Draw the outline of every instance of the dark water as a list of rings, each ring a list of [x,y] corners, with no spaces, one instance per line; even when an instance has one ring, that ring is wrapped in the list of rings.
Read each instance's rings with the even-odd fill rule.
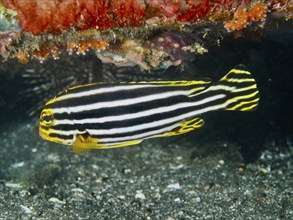
[[[199,77],[209,77],[216,81],[237,64],[244,64],[253,74],[257,82],[261,98],[259,107],[257,111],[248,113],[236,112],[215,112],[202,116],[206,119],[207,125],[201,135],[196,135],[196,139],[206,142],[212,139],[218,140],[225,139],[233,140],[240,145],[246,162],[254,161],[259,156],[259,152],[264,149],[266,140],[273,138],[277,140],[283,137],[290,137],[293,133],[292,119],[293,95],[293,67],[292,63],[293,51],[293,36],[292,31],[288,26],[291,22],[287,22],[277,30],[272,26],[262,33],[244,33],[238,39],[232,34],[226,36],[219,46],[210,46],[208,54],[197,56],[193,63],[187,63],[184,72],[180,69],[171,67],[167,70],[160,70],[149,72],[139,72],[139,68],[118,68],[113,65],[106,64],[102,65],[93,53],[86,56],[64,56],[59,60],[49,60],[42,64],[35,60],[25,65],[12,60],[1,64],[0,73],[1,86],[0,91],[0,118],[2,126],[0,130],[5,130],[5,126],[15,122],[27,121],[38,117],[41,108],[49,99],[62,90],[71,86],[100,81],[152,80],[157,79],[195,79]]]

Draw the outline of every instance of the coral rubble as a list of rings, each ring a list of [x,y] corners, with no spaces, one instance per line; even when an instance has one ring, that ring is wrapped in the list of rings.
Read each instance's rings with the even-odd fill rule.
[[[13,40],[16,39],[18,39],[20,35],[19,33],[14,31],[6,32],[1,32],[0,30],[0,55],[2,55],[4,57],[9,57],[11,52],[10,52],[9,48],[11,48]]]

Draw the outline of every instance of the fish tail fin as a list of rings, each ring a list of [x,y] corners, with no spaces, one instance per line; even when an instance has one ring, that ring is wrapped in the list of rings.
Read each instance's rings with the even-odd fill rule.
[[[226,110],[245,111],[251,111],[256,110],[259,102],[259,92],[255,81],[250,72],[242,65],[238,65],[227,73],[224,77],[219,80],[214,86],[224,91],[227,96],[224,109]]]

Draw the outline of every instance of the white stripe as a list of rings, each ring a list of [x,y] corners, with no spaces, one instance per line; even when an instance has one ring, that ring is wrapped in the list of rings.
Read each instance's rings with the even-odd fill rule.
[[[245,70],[235,69],[230,70],[232,71],[228,71],[230,72],[226,75],[229,75],[229,73],[234,73],[242,75],[241,74],[251,75],[251,73]]]
[[[236,89],[237,87],[232,86],[220,85],[217,85],[209,87],[206,91],[205,89],[205,93],[207,91],[215,91],[219,90],[232,91]]]
[[[258,91],[255,92],[247,95],[239,96],[235,97],[228,100],[226,102],[227,105],[225,106],[229,106],[228,105],[243,99],[246,100],[244,99],[248,99],[257,95],[258,93]]]
[[[210,111],[215,110],[222,108],[222,106],[226,106],[223,103],[222,105],[207,107],[207,108],[194,111],[187,113],[174,117],[160,120],[152,122],[142,124],[133,126],[120,128],[106,129],[86,129],[90,135],[101,135],[118,134],[132,132],[155,127],[162,126],[166,124],[174,123],[191,117],[194,116]]]
[[[101,88],[91,90],[77,93],[64,95],[61,96],[56,98],[54,101],[68,100],[69,99],[82,97],[87,96],[95,95],[99,94],[103,94],[113,92],[124,90],[130,90],[143,88],[152,87],[158,87],[158,85],[152,85],[148,84],[144,85],[137,85],[133,84],[135,85],[123,85],[119,86],[113,85],[113,87]],[[102,83],[101,85],[103,85]]]
[[[103,145],[108,146],[120,144],[124,142],[124,141],[128,141],[140,139],[146,139],[155,137],[156,135],[158,136],[165,133],[170,131],[179,126],[177,122],[176,124],[156,130],[151,131],[136,135],[124,137],[122,138],[105,138],[99,139],[99,143],[100,143]],[[113,142],[114,141],[116,142]],[[107,144],[108,143],[110,144]]]
[[[158,124],[162,124],[174,122],[174,123],[177,122],[177,123],[167,127],[165,127],[161,129],[156,130],[138,134],[130,136],[117,137],[113,138],[103,138],[99,139],[99,143],[115,142],[128,141],[132,140],[141,139],[151,138],[154,137],[149,135],[157,135],[162,134],[173,129],[174,128],[178,126],[178,122],[181,122],[183,120],[206,112],[221,109],[223,108],[227,105],[224,104],[220,105],[206,108],[201,110],[190,112],[179,116],[175,118],[158,121],[158,123],[153,127],[158,126]],[[93,132],[92,135],[96,134],[95,130],[90,130],[92,131],[86,130],[89,132]],[[119,144],[117,143],[110,143],[113,144]]]
[[[185,119],[210,111],[221,109],[226,107],[226,103],[219,105],[215,106],[211,106],[206,108],[190,112],[174,117],[151,122],[138,125],[120,128],[106,129],[86,129],[87,132],[91,135],[103,135],[120,134],[124,133],[137,131],[150,128],[161,126],[168,124],[179,122]],[[62,131],[63,136],[64,135],[73,135],[77,134],[77,130],[72,130],[68,131]],[[123,137],[121,138],[127,138],[124,140],[128,140],[128,137]],[[52,129],[51,133],[55,133],[53,129]],[[139,134],[142,135],[144,134]]]
[[[181,91],[168,92],[157,94],[139,97],[137,98],[133,98],[125,99],[114,101],[101,102],[97,103],[84,105],[69,107],[56,108],[52,108],[52,112],[57,114],[62,113],[68,113],[68,114],[99,109],[104,108],[109,108],[113,107],[126,106],[134,104],[146,102],[154,100],[163,99],[168,98],[173,96],[184,95],[186,96],[191,92],[187,91],[183,91],[185,90]]]
[[[195,102],[189,102],[172,105],[173,106],[161,107],[157,108],[143,111],[135,113],[130,114],[126,114],[114,116],[108,116],[99,118],[95,118],[75,119],[71,120],[69,119],[59,120],[55,120],[54,125],[59,125],[66,124],[70,125],[79,124],[83,124],[87,123],[91,124],[96,123],[103,123],[107,122],[120,121],[148,116],[160,113],[168,112],[173,111],[179,109],[195,106],[197,106],[211,102],[218,99],[223,98],[226,96],[224,95],[219,95],[221,94],[214,96]]]
[[[202,92],[212,91],[223,90],[234,93],[245,91],[252,89],[257,89],[256,84],[254,84],[248,87],[239,88],[232,86],[223,85],[219,85],[213,86]],[[200,94],[201,93],[197,93],[196,95]]]
[[[247,87],[236,89],[230,92],[235,93],[245,91],[252,89],[256,89],[257,88],[255,84],[249,87]]]
[[[227,78],[229,79],[225,79],[225,81],[230,82],[240,83],[247,82],[254,82],[256,81],[252,78],[240,79],[242,78],[235,79],[237,78]]]

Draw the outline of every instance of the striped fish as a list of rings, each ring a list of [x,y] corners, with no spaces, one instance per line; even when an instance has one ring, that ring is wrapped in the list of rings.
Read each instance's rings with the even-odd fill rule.
[[[204,125],[204,120],[198,116],[204,113],[216,110],[226,110],[249,111],[255,110],[259,101],[259,93],[255,81],[247,70],[241,66],[237,66],[215,84],[207,79],[192,81],[162,81],[119,83],[98,83],[72,87],[60,93],[46,104],[40,116],[40,134],[43,139],[67,145],[73,145],[73,152],[84,152],[93,148],[98,149],[115,148],[137,144],[146,139],[158,137],[164,137],[183,134],[199,128]]]

